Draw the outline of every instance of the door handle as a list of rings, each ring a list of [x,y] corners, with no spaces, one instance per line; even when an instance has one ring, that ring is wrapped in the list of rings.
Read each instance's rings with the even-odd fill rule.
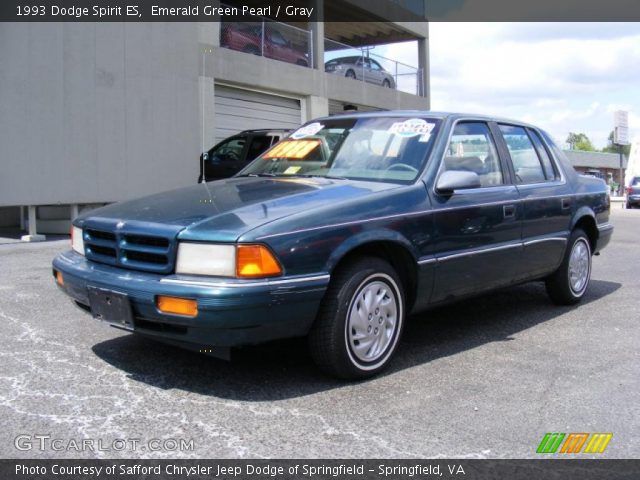
[[[505,205],[503,208],[504,218],[512,218],[515,216],[515,212],[516,210],[515,205]]]
[[[562,198],[561,201],[561,205],[562,209],[568,209],[570,208],[572,203],[572,199],[570,198]]]

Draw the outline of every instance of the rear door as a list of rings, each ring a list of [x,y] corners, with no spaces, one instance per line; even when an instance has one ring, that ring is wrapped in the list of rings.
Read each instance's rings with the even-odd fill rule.
[[[523,253],[519,278],[531,278],[550,273],[558,267],[562,259],[566,245],[573,211],[575,207],[573,193],[570,187],[562,177],[561,173],[548,148],[536,130],[524,126],[500,124],[499,130],[510,159],[510,165],[523,205],[523,225],[522,229]]]
[[[436,280],[431,301],[437,302],[510,283],[517,274],[521,251],[521,222],[522,212],[516,187],[512,184],[510,173],[496,146],[495,135],[487,121],[458,121],[454,126],[438,175],[447,170],[463,170],[475,172],[480,177],[481,187],[456,191],[451,195],[441,195],[431,189],[436,235],[433,243],[436,262]]]

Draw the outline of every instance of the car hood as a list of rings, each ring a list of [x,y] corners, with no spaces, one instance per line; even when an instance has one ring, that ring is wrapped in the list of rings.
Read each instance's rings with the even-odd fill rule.
[[[183,188],[111,205],[89,212],[78,219],[75,223],[80,226],[102,223],[136,226],[137,230],[164,228],[178,233],[181,239],[224,242],[237,240],[240,236],[255,228],[290,215],[310,211],[316,208],[351,200],[373,193],[399,187],[393,184],[322,178],[283,178],[237,177]]]

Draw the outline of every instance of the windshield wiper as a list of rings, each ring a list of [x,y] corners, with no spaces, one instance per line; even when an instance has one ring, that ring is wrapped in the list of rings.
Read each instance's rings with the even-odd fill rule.
[[[326,175],[321,175],[301,174],[295,174],[291,175],[286,175],[287,177],[291,177],[312,178],[323,178],[330,179],[343,180],[347,180],[347,178],[338,176]]]
[[[238,175],[238,177],[276,177],[280,176],[280,175],[272,173],[250,173],[248,174]]]

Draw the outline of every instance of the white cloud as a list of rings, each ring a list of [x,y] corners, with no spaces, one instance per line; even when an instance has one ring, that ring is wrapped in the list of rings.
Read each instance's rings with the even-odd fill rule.
[[[544,128],[562,142],[570,131],[585,132],[599,148],[604,146],[613,125],[612,112],[621,106],[630,111],[630,133],[632,137],[640,128],[636,112],[640,112],[640,24],[542,24],[432,23],[430,27],[431,82],[432,109],[494,114],[528,121]]]

